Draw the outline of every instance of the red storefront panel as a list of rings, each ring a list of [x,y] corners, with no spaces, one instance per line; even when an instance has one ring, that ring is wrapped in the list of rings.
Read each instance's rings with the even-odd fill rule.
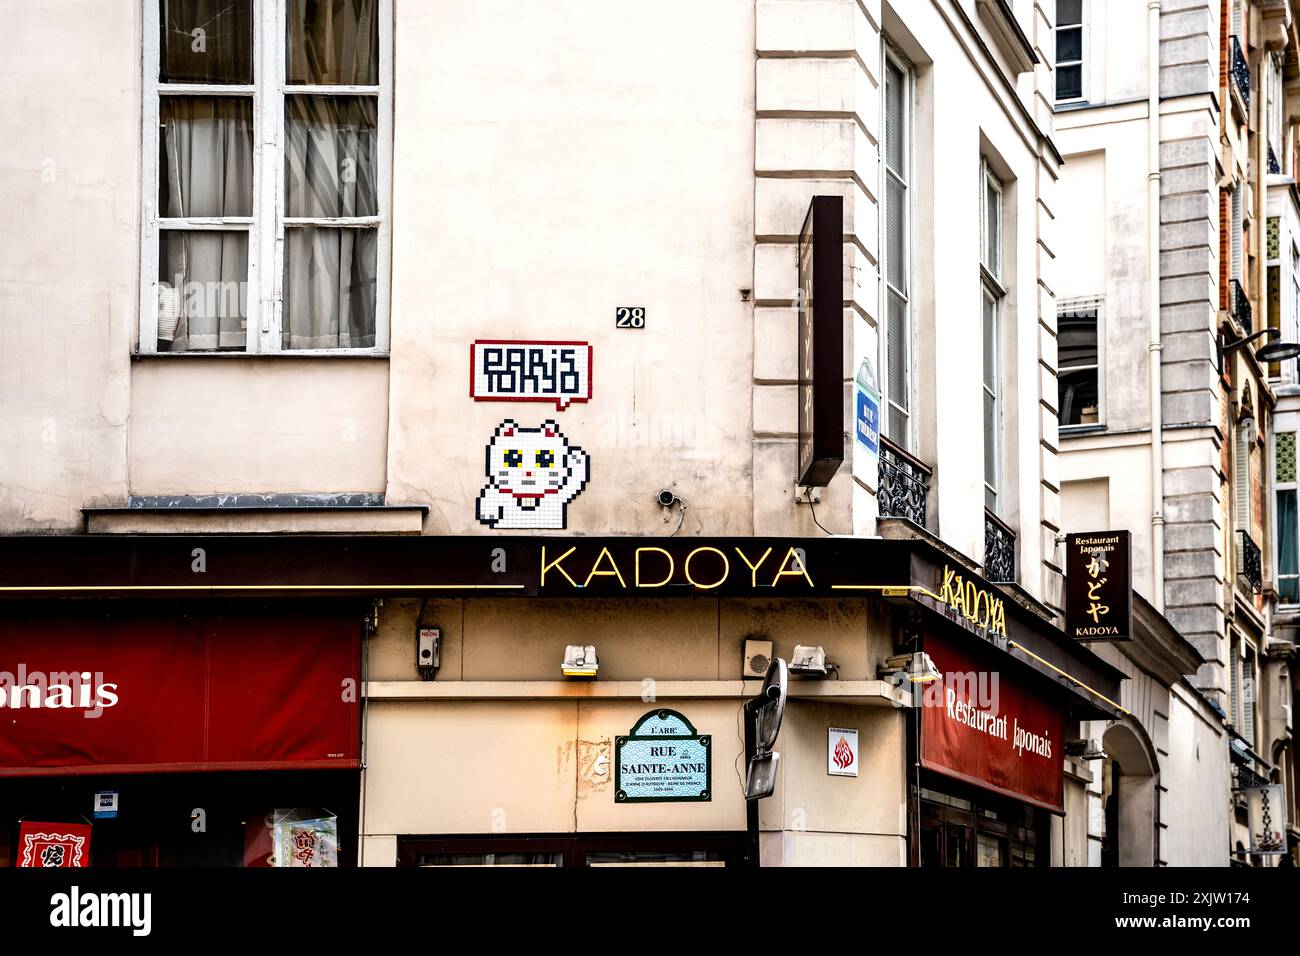
[[[327,767],[342,768],[359,766],[360,625],[356,616],[303,613],[229,614],[188,616],[25,616],[0,623],[0,776],[41,774]]]
[[[1037,692],[1009,668],[998,666],[993,651],[961,646],[952,639],[927,632],[923,646],[944,678],[925,687],[921,719],[921,758],[923,767],[1056,812],[1063,812],[1063,774],[1064,713],[1061,704]]]

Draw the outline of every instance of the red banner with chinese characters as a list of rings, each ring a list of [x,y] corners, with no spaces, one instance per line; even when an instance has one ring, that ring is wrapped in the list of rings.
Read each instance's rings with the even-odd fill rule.
[[[90,865],[91,826],[86,824],[25,821],[20,824],[17,866],[29,868],[84,868]]]
[[[1058,813],[1063,811],[1063,759],[1064,713],[1061,705],[1035,692],[1008,668],[996,665],[993,651],[959,645],[956,639],[926,633],[922,646],[943,677],[922,690],[921,757],[923,767]]]
[[[0,619],[0,776],[235,769],[359,767],[360,621],[354,614],[268,612],[139,615],[63,612],[56,616],[28,613]]]

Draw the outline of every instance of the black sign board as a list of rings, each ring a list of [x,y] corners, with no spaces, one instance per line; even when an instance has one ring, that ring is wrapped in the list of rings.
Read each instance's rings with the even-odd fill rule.
[[[826,486],[844,461],[844,416],[843,295],[843,199],[838,196],[814,196],[810,204],[798,242],[798,442],[797,485],[802,486]]]
[[[1127,530],[1069,534],[1066,538],[1066,633],[1079,641],[1107,640],[1132,640],[1131,537]]]

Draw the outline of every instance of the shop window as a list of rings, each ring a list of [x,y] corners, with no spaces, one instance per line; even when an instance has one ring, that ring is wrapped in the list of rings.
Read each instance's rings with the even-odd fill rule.
[[[931,776],[931,782],[920,790],[919,828],[915,833],[915,849],[914,862],[924,867],[1017,867],[1042,865],[1043,858],[1038,851],[1040,841],[1044,839],[1046,812],[1016,801],[993,797],[966,787],[956,788],[969,792],[969,797],[953,794],[954,785]]]
[[[401,837],[398,842],[398,864],[405,867],[468,867],[495,866],[576,868],[621,866],[642,867],[703,867],[740,866],[744,861],[748,837],[742,832],[688,833],[658,833],[631,832],[614,834],[475,836]]]
[[[261,0],[146,0],[145,35],[144,156],[142,263],[139,352],[383,353],[387,346],[388,178],[392,117],[390,67],[391,0]]]
[[[50,776],[7,779],[0,791],[1,849],[9,843],[7,856],[0,865],[13,865],[20,819],[90,823],[90,867],[259,867],[320,868],[356,866],[359,773],[355,771],[242,771],[236,772]],[[112,818],[88,817],[95,793],[108,790],[118,794],[118,809]]]
[[[1100,372],[1101,306],[1099,298],[1063,301],[1058,306],[1058,411],[1060,426],[1097,425],[1101,420],[1100,408],[1101,378]]]

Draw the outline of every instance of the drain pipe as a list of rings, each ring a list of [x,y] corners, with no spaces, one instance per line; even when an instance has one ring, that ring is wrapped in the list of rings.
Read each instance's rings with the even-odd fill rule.
[[[1160,273],[1160,33],[1162,0],[1148,0],[1148,198],[1149,238],[1149,348],[1152,503],[1153,606],[1163,615],[1165,607],[1163,452],[1161,304]]]

